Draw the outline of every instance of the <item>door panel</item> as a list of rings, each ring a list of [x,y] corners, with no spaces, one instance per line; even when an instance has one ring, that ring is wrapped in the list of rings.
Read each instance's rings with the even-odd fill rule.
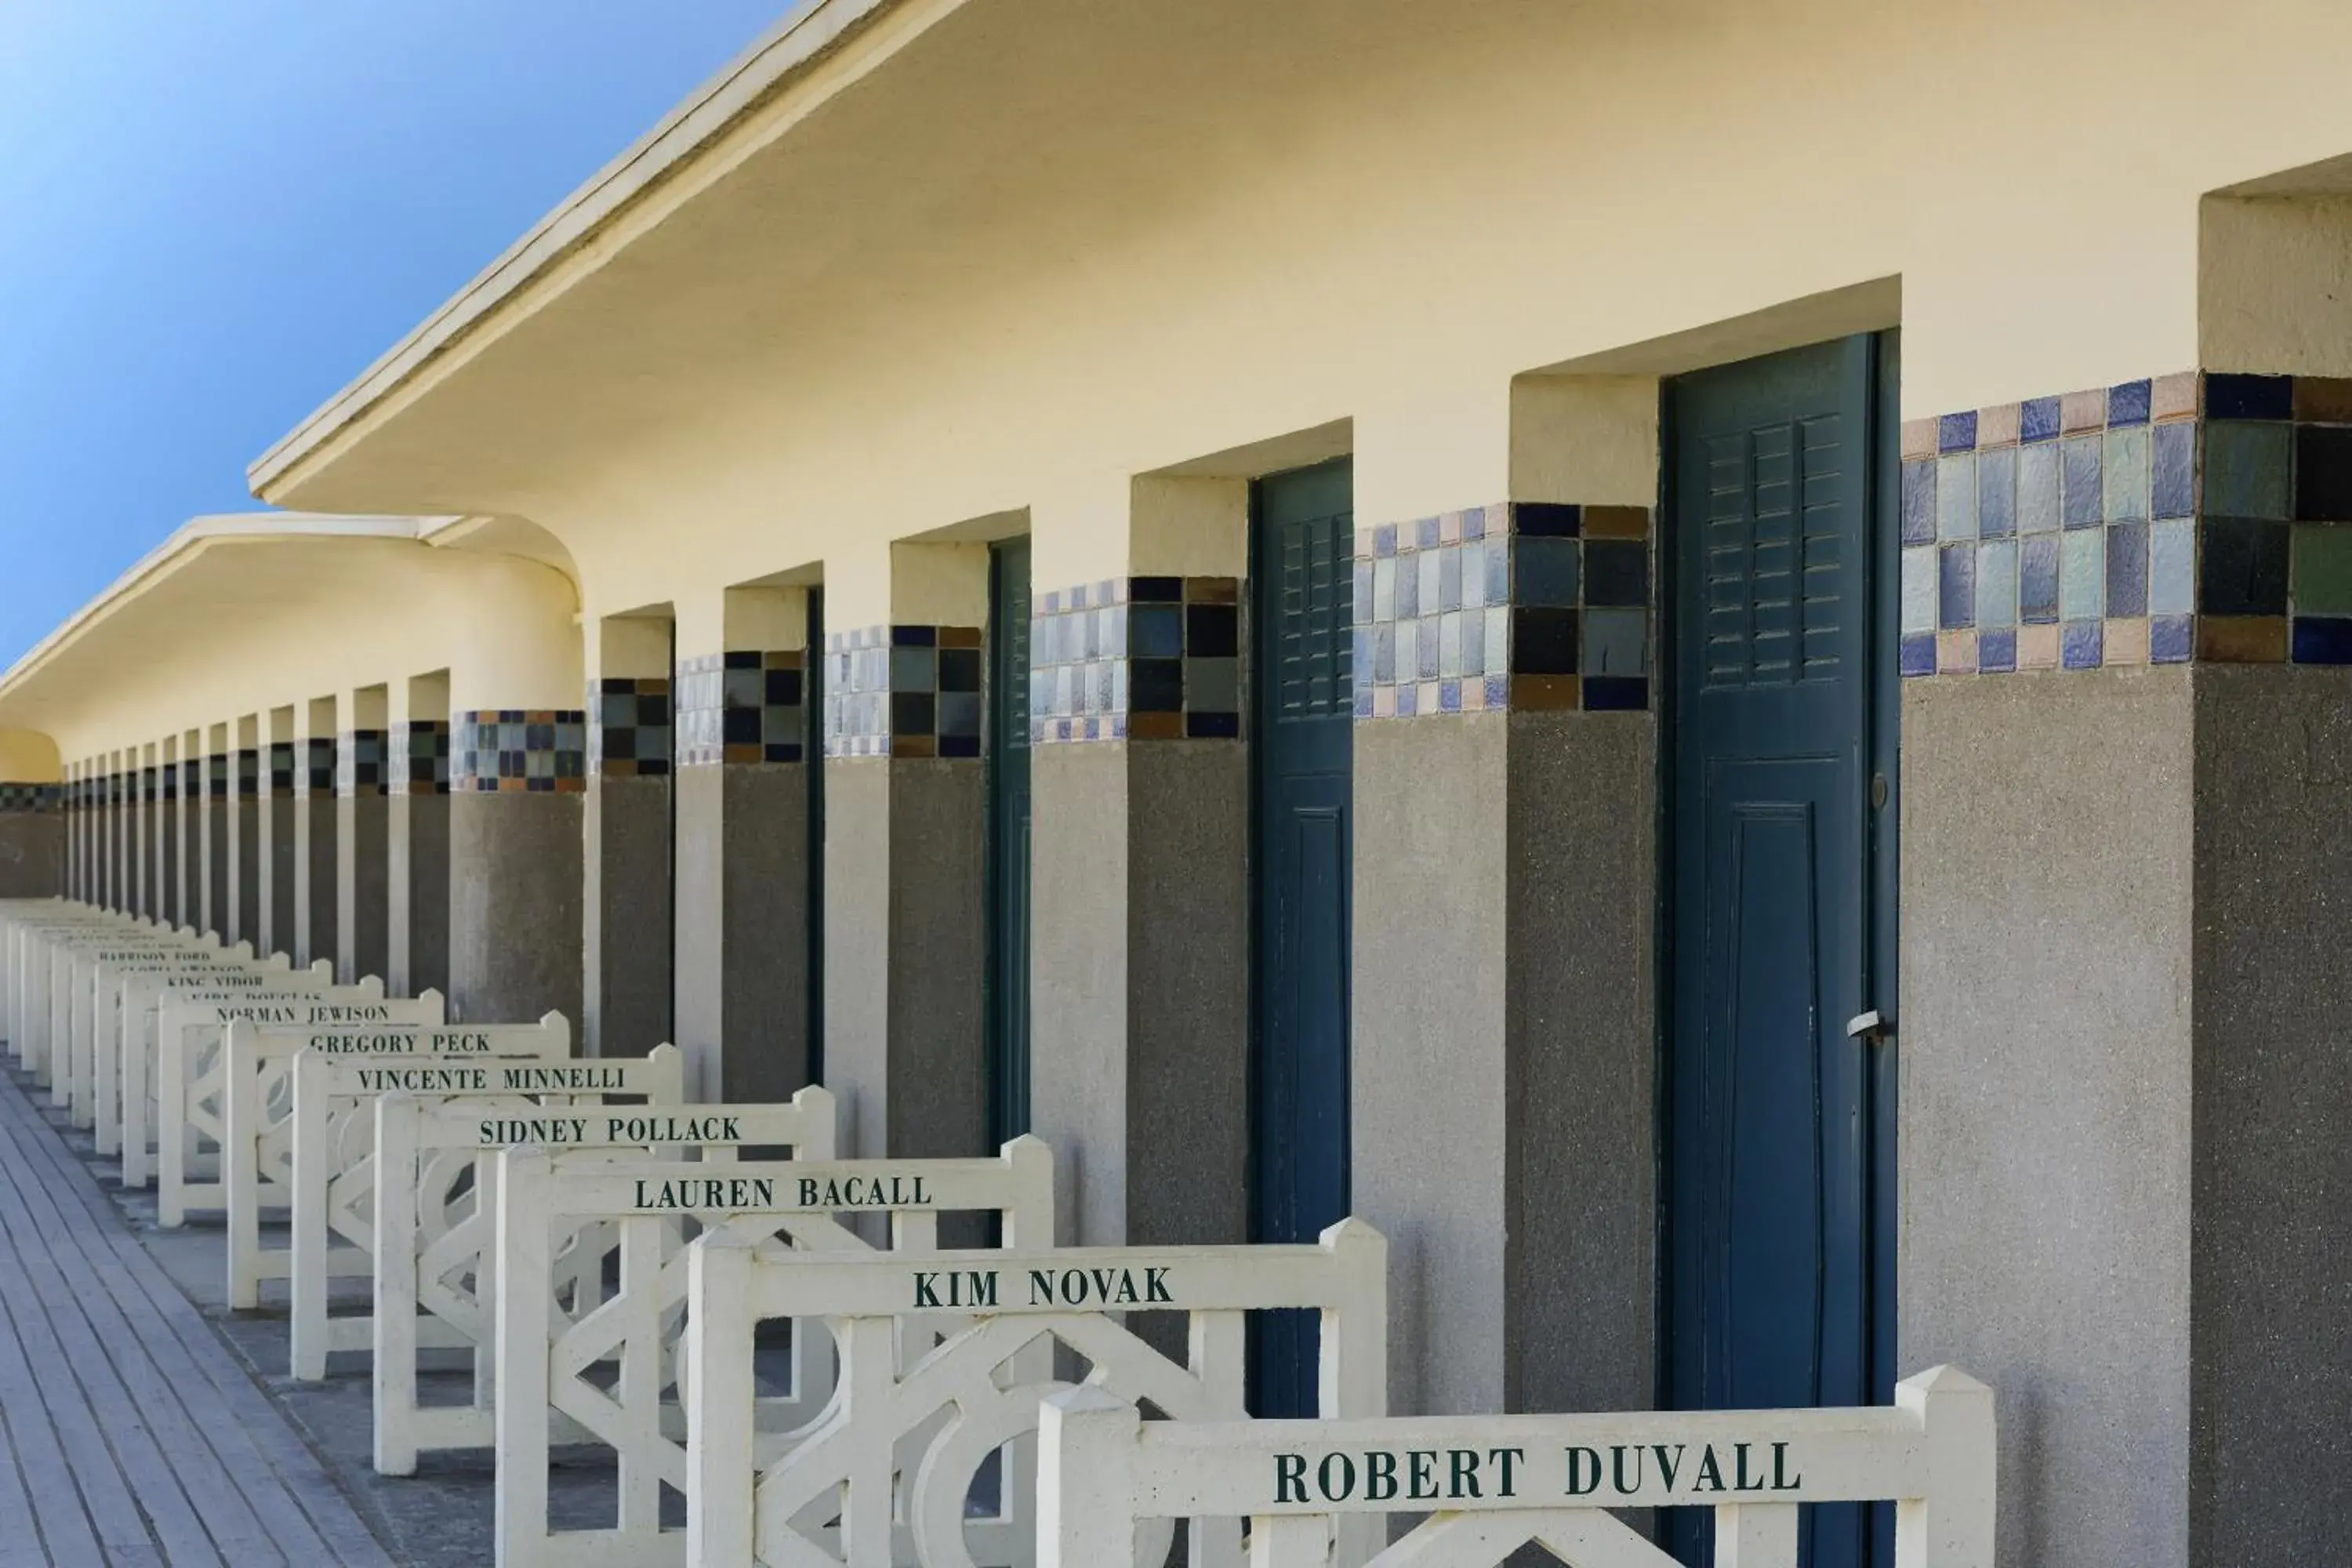
[[[1251,593],[1255,918],[1253,1135],[1253,1233],[1258,1242],[1310,1241],[1348,1212],[1349,984],[1352,720],[1351,652],[1353,531],[1350,465],[1341,462],[1264,479],[1254,488]],[[1253,1325],[1252,1410],[1260,1415],[1310,1415],[1315,1408],[1317,1327],[1312,1313],[1263,1313]]]
[[[1675,712],[1673,734],[1671,1021],[1668,1047],[1668,1403],[1678,1409],[1868,1404],[1873,1397],[1872,1180],[1865,1046],[1846,1037],[1847,1020],[1868,1008],[1872,837],[1867,822],[1874,665],[1879,655],[1872,579],[1874,345],[1858,338],[1691,375],[1671,384]],[[1857,1568],[1866,1561],[1860,1509],[1811,1510],[1803,1560],[1811,1568]],[[1710,1560],[1702,1516],[1673,1516],[1669,1531],[1685,1562]]]
[[[992,1148],[1029,1130],[1031,1116],[1030,947],[1031,916],[1030,583],[1030,541],[1024,536],[992,545],[990,653],[988,906],[990,918],[986,1007]]]

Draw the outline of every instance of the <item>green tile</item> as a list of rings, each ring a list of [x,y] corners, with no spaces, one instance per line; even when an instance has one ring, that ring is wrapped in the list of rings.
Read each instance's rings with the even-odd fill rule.
[[[2220,421],[2209,424],[2205,435],[2203,515],[2209,516],[2284,520],[2290,515],[2292,427],[2284,424]]]
[[[2294,529],[2291,581],[2294,610],[2300,615],[2352,615],[2352,526],[2299,525]]]

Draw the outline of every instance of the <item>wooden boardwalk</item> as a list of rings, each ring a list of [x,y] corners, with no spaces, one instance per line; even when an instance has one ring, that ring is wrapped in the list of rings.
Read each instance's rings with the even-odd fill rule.
[[[391,1561],[320,1461],[194,1306],[147,1254],[106,1194],[12,1074],[0,1071],[0,1568],[99,1565],[391,1564]]]

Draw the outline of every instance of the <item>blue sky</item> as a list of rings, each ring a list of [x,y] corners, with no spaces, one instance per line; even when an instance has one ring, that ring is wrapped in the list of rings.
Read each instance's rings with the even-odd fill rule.
[[[0,666],[16,658],[190,515],[251,509],[244,466],[415,325],[550,208],[782,14],[782,0],[0,0]]]

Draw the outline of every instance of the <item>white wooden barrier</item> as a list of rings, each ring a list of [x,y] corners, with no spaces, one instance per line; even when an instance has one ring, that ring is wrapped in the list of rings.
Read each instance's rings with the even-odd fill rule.
[[[1385,1414],[1386,1242],[1370,1226],[1351,1219],[1325,1230],[1318,1245],[1104,1248],[891,1256],[760,1254],[737,1237],[710,1236],[690,1248],[688,1508],[688,1563],[696,1568],[846,1564],[848,1568],[976,1568],[964,1515],[972,1478],[988,1455],[1038,1426],[1040,1400],[1068,1384],[1003,1373],[1034,1346],[1055,1343],[1088,1363],[1086,1382],[1130,1400],[1148,1400],[1175,1422],[1233,1421],[1245,1416],[1245,1312],[1276,1308],[1321,1310],[1318,1411],[1338,1419]],[[754,1445],[750,1396],[753,1328],[764,1317],[827,1318],[840,1347],[839,1396],[824,1421],[779,1458],[764,1465]],[[897,1319],[912,1312],[962,1318],[966,1325],[902,1371],[893,1353]],[[1127,1311],[1157,1310],[1188,1315],[1188,1362],[1169,1360],[1118,1320]],[[1007,1492],[1004,1531],[987,1557],[993,1564],[1034,1563],[1037,1524],[1030,1499]],[[1197,1568],[1233,1568],[1242,1561],[1238,1521],[1195,1518],[1188,1537]],[[1151,1520],[1128,1552],[1092,1559],[1087,1568],[1158,1568],[1168,1553],[1173,1525]],[[1368,1516],[1341,1521],[1342,1564],[1366,1559],[1380,1521]],[[899,1440],[945,1412],[950,1415],[912,1465]]]
[[[192,992],[175,994],[159,1013],[155,1029],[154,1173],[158,1189],[158,1224],[168,1228],[181,1226],[191,1211],[227,1209],[224,1152],[227,1142],[226,1026],[240,1018],[266,1026],[310,1030],[380,1030],[388,1026],[436,1027],[446,1019],[443,997],[431,989],[414,999],[383,999],[381,981],[368,976],[358,984],[304,997],[271,993]],[[285,1057],[265,1065],[266,1091],[278,1095],[280,1117],[290,1110],[290,1080],[285,1075]],[[125,1181],[131,1182],[133,1155],[144,1158],[125,1118]]]
[[[323,1380],[330,1352],[370,1349],[373,1311],[330,1317],[327,1289],[331,1271],[373,1277],[374,1251],[375,1101],[388,1092],[469,1100],[524,1113],[552,1105],[606,1105],[617,1095],[644,1107],[675,1104],[682,1098],[683,1053],[666,1044],[644,1058],[561,1060],[494,1055],[350,1058],[313,1049],[298,1054],[293,1068],[290,1370],[297,1381]],[[568,1044],[568,1027],[557,1015],[547,1031]],[[493,1047],[492,1031],[478,1030],[473,1035]],[[463,1037],[463,1030],[444,1030],[443,1039]]]
[[[538,1025],[465,1026],[388,1026],[358,1030],[276,1029],[240,1020],[229,1023],[225,1047],[223,1198],[226,1212],[227,1296],[231,1309],[257,1309],[264,1279],[291,1279],[291,1256],[287,1248],[264,1248],[261,1218],[267,1209],[291,1209],[294,1194],[292,1061],[306,1047],[343,1056],[520,1056],[543,1061],[566,1059],[570,1054],[570,1029],[560,1015],[551,1014]]]
[[[657,1114],[626,1107],[523,1111],[471,1102],[387,1095],[376,1103],[374,1210],[373,1454],[379,1474],[413,1475],[420,1452],[491,1446],[498,1163],[481,1156],[520,1144],[547,1146],[555,1168],[568,1172],[633,1157],[670,1157],[680,1173],[735,1166],[738,1146],[791,1148],[793,1160],[830,1161],[835,1144],[836,1108],[827,1090],[810,1086],[787,1104],[666,1105]],[[422,1407],[418,1404],[419,1321],[437,1323],[475,1351],[474,1400],[469,1405]],[[599,1287],[606,1248],[593,1237],[578,1237],[576,1273]],[[573,1300],[573,1319],[602,1301]]]
[[[660,1488],[689,1491],[688,1447],[694,1401],[687,1371],[701,1309],[688,1305],[689,1249],[674,1250],[680,1219],[700,1224],[704,1241],[796,1249],[796,1254],[885,1258],[835,1216],[887,1215],[896,1248],[934,1257],[940,1214],[994,1214],[1008,1247],[1053,1235],[1053,1160],[1043,1142],[1027,1136],[1008,1143],[995,1159],[740,1163],[720,1175],[668,1162],[558,1170],[545,1149],[515,1149],[498,1158],[501,1167],[495,1319],[498,1560],[502,1568],[649,1563],[672,1568],[688,1560],[686,1536],[660,1526]],[[761,1313],[794,1319],[791,1391],[763,1397],[754,1386],[750,1322],[730,1364],[741,1448],[732,1457],[746,1468],[776,1458],[837,1398],[832,1375],[836,1351],[816,1310]],[[548,1514],[549,1411],[614,1450],[620,1466],[617,1527],[605,1531],[551,1532]],[[559,1315],[551,1264],[567,1240],[593,1222],[609,1223],[621,1258],[619,1292],[583,1316]],[[919,1326],[907,1324],[908,1355],[929,1343]],[[947,1254],[964,1265],[1002,1254],[969,1251]],[[618,1368],[608,1385],[591,1374]]]
[[[249,958],[249,951],[232,949],[202,950],[195,942],[174,933],[141,930],[54,932],[37,938],[33,960],[39,1016],[34,1025],[37,1079],[49,1089],[51,1105],[68,1106],[74,1090],[73,1045],[79,1030],[88,1026],[95,989],[83,961],[103,955],[121,961],[168,954],[213,960]]]
[[[260,989],[287,984],[291,973],[285,955],[254,959],[247,944],[240,943],[225,955],[159,952],[140,959],[115,956],[73,955],[71,981],[73,991],[66,1062],[69,1081],[68,1101],[71,1124],[80,1129],[97,1129],[102,1069],[110,1085],[114,1076],[108,1047],[119,1039],[121,991],[124,979],[135,975],[199,979],[225,988]],[[98,1151],[103,1155],[115,1152],[110,1146]]]
[[[1429,1517],[1370,1561],[1369,1568],[1496,1568],[1530,1542],[1576,1568],[1675,1568],[1675,1561],[1608,1511],[1654,1507],[1712,1507],[1716,1568],[1797,1568],[1801,1504],[1894,1500],[1896,1513],[1895,1568],[1993,1568],[1996,1426],[1990,1390],[1952,1367],[1937,1367],[1898,1384],[1894,1406],[1871,1408],[1190,1424],[1143,1421],[1134,1406],[1094,1386],[1056,1394],[1045,1403],[1040,1500],[1046,1532],[1040,1568],[1090,1568],[1128,1561],[1150,1520],[1174,1517],[1245,1517],[1251,1521],[1251,1568],[1330,1568],[1335,1525],[1405,1510]]]
[[[323,959],[301,971],[290,968],[281,953],[239,973],[134,967],[128,971],[101,969],[98,977],[98,1025],[95,1042],[94,1143],[100,1157],[122,1152],[125,1125],[134,1120],[130,1101],[135,1089],[140,1101],[136,1118],[143,1139],[153,1123],[148,1100],[153,1078],[152,1061],[158,1006],[163,998],[178,994],[231,993],[257,996],[326,994],[334,985],[332,962]]]

